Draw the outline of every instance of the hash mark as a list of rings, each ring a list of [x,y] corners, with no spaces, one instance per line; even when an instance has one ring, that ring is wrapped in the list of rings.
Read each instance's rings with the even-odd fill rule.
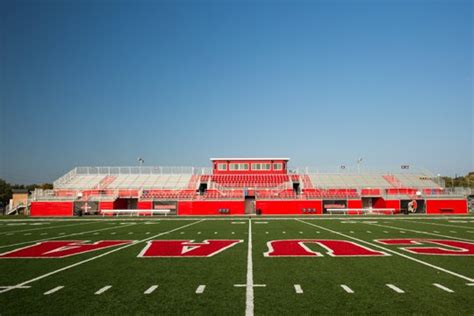
[[[390,288],[396,292],[399,293],[404,293],[406,292],[396,286],[392,284],[386,284],[386,286]]]
[[[342,284],[340,286],[348,293],[353,294],[354,292],[351,288],[346,285]]]
[[[439,288],[440,289],[449,293],[454,293],[454,291],[442,285],[437,283],[433,283],[434,286]]]
[[[158,287],[158,285],[154,285],[150,287],[143,293],[147,295],[153,293]]]
[[[297,284],[294,285],[295,291],[297,294],[303,294],[303,288],[302,290],[301,285]]]
[[[44,293],[44,295],[49,295],[54,293],[62,289],[63,288],[65,287],[63,286],[58,286]]]
[[[204,285],[199,285],[197,288],[195,293],[198,294],[202,294],[204,291],[206,286]]]
[[[108,290],[113,286],[110,285],[106,285],[108,286],[105,286],[94,293],[96,295],[100,295]]]

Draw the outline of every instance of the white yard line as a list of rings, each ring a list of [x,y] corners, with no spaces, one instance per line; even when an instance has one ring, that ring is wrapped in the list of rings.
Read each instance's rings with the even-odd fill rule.
[[[113,286],[109,285],[106,285],[108,286],[105,286],[94,293],[96,295],[100,295],[107,291],[108,290]]]
[[[0,234],[12,233],[16,233],[32,231],[50,229],[52,229],[66,227],[76,226],[90,224],[97,224],[97,222],[88,222],[84,223],[75,224],[63,225],[55,226],[41,227],[29,229],[20,230],[16,231],[10,231],[0,232]]]
[[[158,287],[158,285],[152,285],[154,286],[150,286],[144,293],[144,294],[148,295],[153,293]]]
[[[386,284],[386,286],[398,293],[405,293],[405,291],[392,284]]]
[[[442,285],[437,283],[433,283],[434,286],[440,289],[449,293],[454,293],[454,291]]]
[[[44,293],[44,295],[49,295],[54,293],[62,289],[63,288],[65,287],[63,286],[58,286]]]
[[[295,283],[294,288],[296,293],[299,294],[303,294],[303,290],[301,286],[302,285],[296,284]]]
[[[414,232],[419,234],[423,234],[435,236],[439,236],[440,237],[454,239],[466,241],[473,242],[474,240],[470,239],[463,238],[459,237],[451,236],[440,234],[429,232],[416,230],[412,229],[408,229],[400,227],[386,225],[378,224],[372,224],[364,223],[367,225],[383,227],[387,228],[398,229],[402,229],[403,231],[407,231]],[[402,231],[399,232],[402,233]]]
[[[346,285],[342,284],[341,283],[341,288],[342,288],[348,293],[353,294],[354,292],[351,288]]]
[[[413,257],[407,255],[382,246],[377,244],[373,243],[348,235],[338,232],[328,228],[303,221],[299,219],[295,219],[296,221],[325,230],[350,239],[355,240],[362,243],[367,244],[373,247],[381,249],[385,251],[399,256],[421,264],[443,272],[462,279],[466,280],[469,282],[474,282],[474,278],[471,278],[449,270],[443,268],[429,263]],[[373,223],[369,225],[374,225]]]
[[[202,294],[204,291],[206,287],[206,285],[199,285],[196,290],[195,293],[198,294]]]
[[[248,222],[249,223],[248,228],[248,243],[247,266],[246,290],[246,305],[245,316],[254,316],[254,292],[253,269],[252,246],[252,221],[250,218]]]
[[[203,218],[202,220],[196,221],[176,228],[141,240],[135,241],[129,244],[119,247],[98,255],[75,263],[53,271],[15,285],[15,287],[27,285],[29,284],[48,277],[57,273],[68,270],[75,267],[94,260],[101,258],[110,254],[147,241],[176,231],[204,221]],[[13,289],[6,289],[0,290],[0,294],[7,292]]]
[[[101,231],[113,229],[119,229],[131,226],[137,224],[128,224],[126,225],[109,227],[107,228],[99,229],[90,231],[74,233],[67,235],[63,235],[54,237],[46,238],[35,240],[22,242],[13,244],[5,245],[0,246],[0,250],[2,248],[12,247],[14,246],[26,244],[33,243],[61,238],[73,236],[76,236]]]

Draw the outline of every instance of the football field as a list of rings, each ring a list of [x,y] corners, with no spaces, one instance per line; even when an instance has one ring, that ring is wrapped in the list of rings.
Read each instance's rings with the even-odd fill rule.
[[[474,315],[474,216],[446,216],[442,217],[406,216],[268,218],[264,217],[218,218],[149,218],[139,217],[60,219],[18,219],[7,217],[0,220],[0,315],[45,314],[192,314],[213,315],[234,314],[239,315],[310,314],[373,314]]]

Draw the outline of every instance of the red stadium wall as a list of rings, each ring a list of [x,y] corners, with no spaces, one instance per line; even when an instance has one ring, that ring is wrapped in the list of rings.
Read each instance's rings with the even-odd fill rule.
[[[245,215],[245,203],[243,200],[235,201],[229,201],[221,200],[219,201],[178,201],[178,215],[222,215],[219,213],[219,209],[229,209],[229,215]]]
[[[308,213],[303,213],[303,208],[307,209],[309,208],[316,209],[316,213],[310,213],[311,214],[322,214],[322,201],[318,200],[256,200],[256,209],[261,211],[261,215],[304,215]]]
[[[149,210],[153,209],[152,202],[153,201],[138,201],[137,206],[138,209]]]
[[[347,208],[360,208],[358,209],[362,208],[362,201],[360,200],[348,200],[347,203]]]
[[[30,215],[31,217],[38,216],[73,216],[73,202],[53,202],[50,201],[46,202],[31,202]]]
[[[112,201],[108,201],[106,202],[99,202],[99,210],[109,210],[114,209],[114,204],[113,206],[114,202]]]
[[[395,209],[395,212],[399,212],[400,210],[400,200],[385,200],[382,198],[375,198],[372,205],[375,208],[391,208]]]
[[[426,213],[429,214],[466,214],[468,211],[467,204],[467,200],[463,199],[464,200],[441,200],[435,199],[437,200],[426,200]]]

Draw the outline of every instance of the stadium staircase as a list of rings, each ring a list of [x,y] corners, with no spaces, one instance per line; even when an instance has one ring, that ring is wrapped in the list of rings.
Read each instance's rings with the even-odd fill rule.
[[[383,178],[394,187],[397,188],[401,188],[402,186],[402,185],[401,181],[397,179],[394,175],[383,175]]]

